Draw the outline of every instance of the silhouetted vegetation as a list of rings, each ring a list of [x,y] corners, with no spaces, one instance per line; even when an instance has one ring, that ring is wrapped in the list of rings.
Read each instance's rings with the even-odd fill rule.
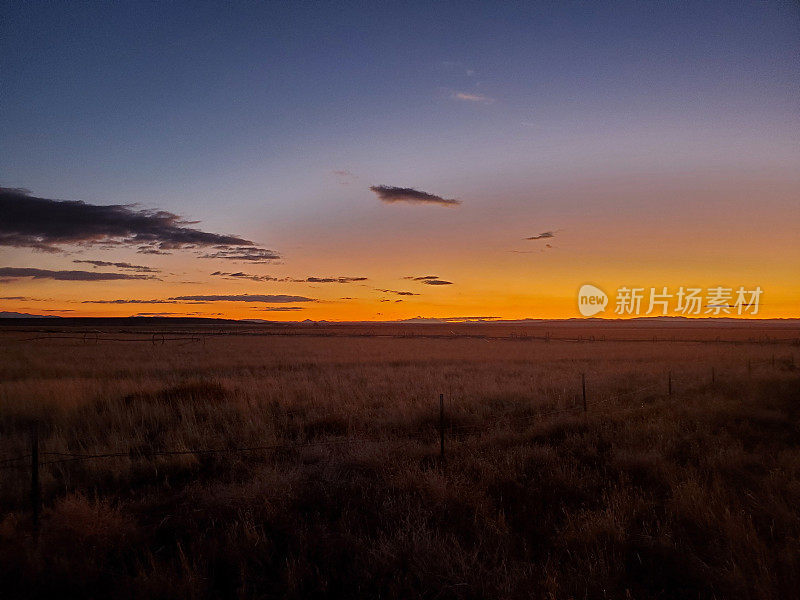
[[[0,457],[26,455],[30,424],[38,422],[43,453],[120,454],[100,459],[57,462],[41,465],[43,508],[38,541],[32,536],[26,467],[0,470],[0,595],[9,598],[660,598],[791,598],[800,590],[800,405],[800,385],[788,345],[596,342],[576,343],[536,340],[224,336],[189,345],[85,343],[72,339],[21,342],[22,334],[7,333],[0,350]],[[446,461],[439,463],[438,393],[446,396]],[[582,412],[580,372],[587,372],[588,413]],[[159,455],[158,451],[217,449],[217,453]],[[674,377],[674,395],[667,395],[667,371]]]

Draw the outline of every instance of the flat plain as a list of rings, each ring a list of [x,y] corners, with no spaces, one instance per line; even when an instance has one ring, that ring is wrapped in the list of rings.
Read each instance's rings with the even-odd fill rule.
[[[700,325],[358,325],[251,326],[6,326],[0,332],[0,590],[3,597],[226,598],[792,598],[800,587],[800,377],[800,331],[796,326]],[[32,432],[38,437],[39,501],[31,497]]]

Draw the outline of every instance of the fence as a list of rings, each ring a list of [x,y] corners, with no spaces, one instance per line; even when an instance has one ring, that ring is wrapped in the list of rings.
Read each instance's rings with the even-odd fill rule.
[[[492,335],[483,333],[414,331],[381,333],[373,330],[366,331],[318,329],[311,327],[307,330],[261,329],[223,329],[199,331],[137,330],[121,330],[116,334],[107,331],[93,330],[71,333],[63,332],[47,332],[29,337],[9,338],[4,341],[24,342],[48,340],[76,340],[84,344],[98,344],[102,342],[136,342],[158,344],[175,343],[179,345],[198,343],[205,345],[207,338],[230,337],[275,337],[286,336],[421,339],[449,339],[458,338],[493,341],[535,341],[577,343],[607,342],[612,343],[672,343],[727,344],[738,345],[747,344],[800,346],[800,338],[763,336],[743,338],[697,338],[680,335],[644,337],[622,337],[614,334],[592,335],[567,335],[555,336],[548,332],[538,334],[511,332],[507,334]],[[7,327],[5,331],[19,331]]]
[[[147,458],[159,456],[234,454],[298,449],[313,447],[329,447],[380,441],[386,439],[381,436],[349,436],[343,439],[329,440],[319,440],[239,447],[150,451],[140,449],[96,454],[45,451],[40,448],[38,426],[33,424],[30,431],[30,452],[19,456],[0,458],[0,471],[8,470],[31,469],[30,500],[34,535],[37,531],[42,498],[39,476],[40,468],[54,465],[111,458]],[[438,418],[439,458],[442,467],[445,463],[447,434],[470,435],[494,430],[503,422],[527,423],[569,413],[576,414],[606,416],[649,408],[652,404],[635,407],[612,407],[611,402],[661,388],[668,401],[675,399],[675,384],[683,385],[683,390],[689,390],[691,381],[674,378],[672,371],[667,371],[663,380],[593,401],[587,389],[586,373],[580,375],[580,392],[572,406],[523,416],[515,416],[509,411],[475,425],[448,425],[443,394],[439,394]],[[757,361],[750,358],[747,362],[747,376],[751,376],[754,366],[763,365],[776,366],[776,358],[774,354],[770,359]],[[715,386],[717,379],[715,368],[711,366],[708,383]],[[792,357],[788,359],[779,359],[778,364],[782,363],[794,369],[794,361]]]

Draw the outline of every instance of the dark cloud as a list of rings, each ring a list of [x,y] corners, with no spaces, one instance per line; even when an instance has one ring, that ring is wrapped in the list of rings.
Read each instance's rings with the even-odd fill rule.
[[[82,301],[82,303],[97,304],[177,304],[178,302],[170,300],[156,299],[145,300],[133,299],[117,299],[115,300],[88,300]]]
[[[293,306],[287,307],[268,307],[256,309],[260,311],[277,312],[285,312],[294,311],[305,310],[305,307]]]
[[[113,262],[97,260],[74,260],[71,262],[76,263],[90,264],[96,267],[108,267],[112,266],[124,270],[128,270],[145,273],[159,273],[161,270],[141,265],[135,265],[125,262]]]
[[[398,202],[419,203],[450,205],[459,205],[461,200],[444,198],[440,196],[421,191],[412,188],[408,188],[381,185],[377,186],[371,186],[370,190],[374,192],[381,201],[388,203]]]
[[[309,277],[305,279],[295,279],[290,281],[298,282],[319,283],[351,283],[356,282],[365,281],[369,278],[363,277],[341,277],[327,278],[313,277]]]
[[[280,254],[273,250],[253,247],[215,247],[216,251],[212,253],[201,255],[200,258],[213,259],[221,259],[239,261],[243,261],[258,264],[268,263],[281,258]]]
[[[169,300],[176,301],[185,300],[189,301],[210,302],[222,301],[241,302],[280,303],[303,302],[315,302],[315,299],[300,296],[284,295],[265,295],[242,294],[238,295],[203,295],[181,296],[169,298]]]
[[[267,275],[254,275],[242,272],[227,272],[217,271],[210,274],[213,276],[218,276],[233,279],[243,279],[262,282],[267,281],[303,283],[339,283],[344,284],[356,282],[366,281],[367,277],[318,277],[296,278],[287,277],[281,278],[277,278]]]
[[[0,298],[0,300],[24,301],[27,302],[47,302],[51,303],[55,301],[53,298],[41,298],[25,296],[5,296]],[[73,302],[71,301],[64,301],[67,302]]]
[[[217,271],[210,274],[214,276],[224,277],[230,279],[241,279],[261,282],[268,281],[277,281],[280,279],[266,275],[254,275],[241,272],[225,272]]]
[[[421,294],[407,291],[401,291],[388,289],[384,289],[376,288],[376,290],[384,293],[388,293],[405,296],[417,296]]]
[[[139,275],[123,273],[94,272],[84,271],[76,271],[66,270],[60,271],[31,268],[19,268],[5,267],[0,269],[0,279],[7,279],[28,278],[39,279],[50,279],[62,281],[101,281],[118,280],[141,279],[158,279],[150,275]]]
[[[26,189],[0,188],[0,246],[26,247],[47,252],[60,252],[63,245],[137,245],[140,253],[159,254],[178,249],[212,247],[219,253],[229,252],[255,256],[276,258],[277,252],[256,247],[252,241],[233,235],[210,233],[192,227],[197,221],[188,221],[170,212],[137,208],[136,205],[94,205],[79,201],[56,200],[32,196]]]
[[[453,285],[453,282],[448,281],[439,279],[425,279],[427,280],[423,280],[420,282],[426,285],[432,285],[436,286],[443,285]]]
[[[536,235],[525,238],[527,240],[535,240],[553,238],[556,234],[552,231],[546,231]]]
[[[436,275],[427,275],[423,276],[407,276],[402,278],[419,282],[428,285],[453,285],[453,282],[447,281],[441,279]]]
[[[275,303],[308,302],[317,302],[314,299],[301,296],[283,295],[261,295],[242,294],[238,295],[201,295],[181,296],[164,299],[151,299],[147,300],[135,299],[97,300],[87,300],[82,303],[101,304],[173,304],[190,303],[194,304],[221,301],[244,302]]]

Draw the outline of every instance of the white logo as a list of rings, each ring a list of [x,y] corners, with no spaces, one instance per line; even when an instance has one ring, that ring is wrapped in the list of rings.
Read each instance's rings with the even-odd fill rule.
[[[595,286],[588,284],[584,284],[580,289],[578,293],[578,307],[581,314],[586,317],[590,317],[600,312],[604,311],[608,303],[608,296],[600,289]]]

